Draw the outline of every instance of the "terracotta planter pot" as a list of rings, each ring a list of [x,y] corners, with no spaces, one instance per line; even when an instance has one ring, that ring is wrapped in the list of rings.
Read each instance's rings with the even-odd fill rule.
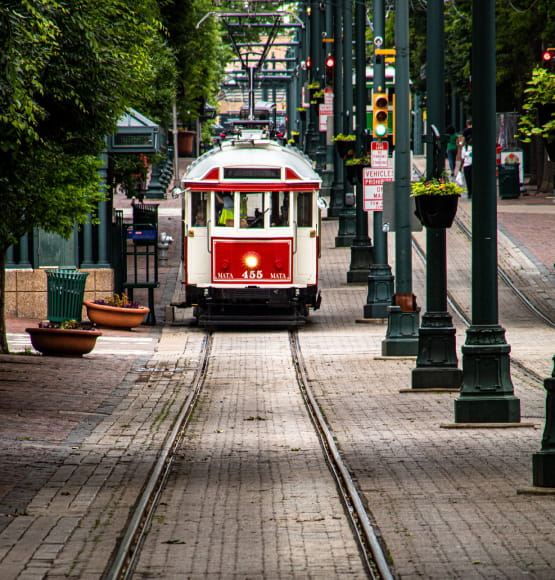
[[[459,195],[419,195],[415,197],[415,205],[416,207],[415,214],[424,226],[434,228],[449,228],[452,224],[457,211]]]
[[[38,351],[45,355],[54,356],[81,356],[92,351],[96,343],[97,338],[103,334],[99,331],[93,330],[65,329],[55,328],[37,328],[26,328],[25,330],[30,336],[32,346]]]
[[[144,320],[145,315],[151,312],[149,308],[141,306],[138,308],[124,308],[101,304],[97,304],[92,301],[83,301],[87,311],[87,315],[90,321],[96,323],[97,325],[115,328],[131,329],[142,324]]]
[[[193,153],[193,147],[195,132],[191,131],[184,131],[182,130],[178,132],[178,156],[191,157]]]

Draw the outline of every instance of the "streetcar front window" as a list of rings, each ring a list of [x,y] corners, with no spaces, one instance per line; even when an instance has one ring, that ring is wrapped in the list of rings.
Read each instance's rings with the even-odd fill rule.
[[[313,196],[312,192],[299,192],[297,196],[297,225],[300,227],[313,227],[313,211],[312,202]]]
[[[191,199],[191,222],[193,227],[205,227],[207,224],[207,192],[195,192],[197,191],[191,193],[190,197]]]
[[[284,227],[289,226],[289,192],[271,192],[271,210],[270,223],[271,227]]]
[[[263,192],[258,192],[254,193],[240,193],[240,228],[263,228],[266,210],[265,209],[265,196]]]

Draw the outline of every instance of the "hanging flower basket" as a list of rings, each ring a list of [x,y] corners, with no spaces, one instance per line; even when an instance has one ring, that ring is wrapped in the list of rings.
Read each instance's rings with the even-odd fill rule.
[[[425,227],[434,228],[448,228],[452,226],[457,211],[459,195],[442,196],[432,195],[420,195],[415,198],[415,203],[416,207],[415,214]]]
[[[366,167],[370,167],[370,162],[365,158],[357,158],[353,159],[348,159],[345,164],[345,174],[350,183],[354,185],[358,183],[362,183],[362,179],[363,169]]]
[[[440,178],[435,178],[413,183],[411,196],[415,197],[415,214],[425,227],[436,228],[450,228],[453,222],[457,211],[459,197],[462,192],[462,188],[456,184]]]
[[[333,142],[339,155],[343,159],[353,158],[355,154],[356,136],[352,135],[344,135],[340,134],[333,138]]]

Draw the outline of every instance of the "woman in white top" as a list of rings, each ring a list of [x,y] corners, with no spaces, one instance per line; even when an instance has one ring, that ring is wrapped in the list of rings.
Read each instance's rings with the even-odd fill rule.
[[[462,170],[463,170],[467,188],[467,193],[469,200],[472,196],[472,136],[468,135],[462,147],[461,152],[461,160]]]

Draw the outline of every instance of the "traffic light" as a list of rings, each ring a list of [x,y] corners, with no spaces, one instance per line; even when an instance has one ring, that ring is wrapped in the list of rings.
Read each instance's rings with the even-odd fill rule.
[[[555,48],[548,48],[543,52],[542,56],[542,60],[545,66],[552,69],[555,67]]]
[[[326,85],[333,87],[334,81],[334,74],[335,60],[333,56],[328,54],[325,60],[325,75]]]
[[[388,130],[389,102],[387,93],[373,93],[373,116],[372,133],[375,138],[382,138],[387,136]]]

